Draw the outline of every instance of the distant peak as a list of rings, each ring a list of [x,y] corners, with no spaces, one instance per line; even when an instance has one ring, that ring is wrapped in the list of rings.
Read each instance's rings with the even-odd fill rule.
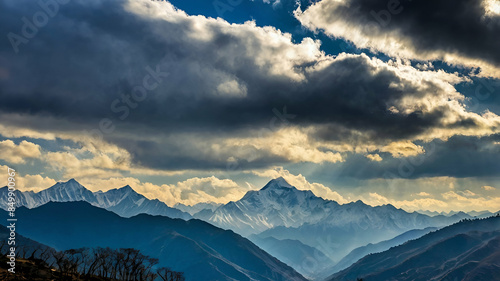
[[[64,182],[59,182],[55,184],[57,185],[67,186],[76,187],[83,187],[80,183],[73,178],[69,179],[68,181]]]
[[[351,202],[351,204],[356,205],[365,205],[365,203],[363,201],[359,200]]]
[[[46,190],[57,190],[61,189],[77,191],[80,190],[86,190],[86,188],[73,178],[65,182],[58,182]]]
[[[386,204],[386,206],[393,209],[397,209],[394,205],[390,204]]]
[[[135,191],[131,186],[127,185],[123,186],[124,187],[109,190],[106,192],[113,192],[111,193],[117,192],[120,194],[122,194],[128,196],[143,196],[143,195]]]
[[[283,177],[279,177],[277,178],[272,180],[267,183],[261,190],[265,190],[272,187],[276,188],[277,187],[282,187],[293,188]]]
[[[288,183],[284,178],[280,176],[280,177],[277,178],[271,181],[281,182],[279,183],[284,183],[288,184]]]
[[[131,192],[135,192],[131,186],[127,185],[126,185],[122,187],[118,189],[118,190],[130,192],[131,190]]]

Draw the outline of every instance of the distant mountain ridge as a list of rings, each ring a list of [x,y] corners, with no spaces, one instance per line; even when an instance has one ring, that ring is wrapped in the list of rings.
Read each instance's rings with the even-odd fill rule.
[[[112,211],[123,217],[130,217],[142,213],[167,216],[173,218],[180,218],[185,220],[193,218],[189,214],[170,207],[157,199],[148,199],[144,196],[136,192],[128,185],[121,188],[109,190],[105,192],[101,191],[93,192],[87,189],[75,180],[71,179],[66,182],[59,182],[49,188],[36,193],[31,191],[22,192],[16,189],[16,206],[21,207],[34,208],[45,204],[49,202],[63,202],[84,201],[96,206]],[[0,204],[5,210],[8,198],[6,195],[8,191],[7,186],[0,188]]]
[[[206,202],[201,202],[203,203],[199,203],[192,205],[186,205],[179,203],[175,204],[173,207],[182,211],[191,214],[189,215],[194,215],[197,213],[202,212],[206,210],[211,211],[213,211],[223,204],[218,203]]]
[[[444,216],[451,216],[459,214],[466,214],[472,217],[484,218],[489,217],[495,214],[489,211],[483,210],[485,211],[471,211],[467,212],[459,211],[439,212],[435,211],[419,210],[415,212],[431,216],[443,215]]]
[[[233,232],[221,229],[202,221],[194,219],[187,221],[160,216],[154,216],[142,214],[129,218],[121,217],[114,213],[91,205],[86,202],[50,202],[39,207],[32,209],[22,207],[16,210],[16,216],[21,223],[16,230],[20,234],[59,250],[84,247],[136,248],[145,254],[154,257],[159,258],[160,266],[166,266],[185,273],[187,281],[210,280],[230,281],[239,280],[272,281],[307,281],[299,273],[262,250],[248,240]],[[0,215],[7,217],[7,211],[0,211]]]

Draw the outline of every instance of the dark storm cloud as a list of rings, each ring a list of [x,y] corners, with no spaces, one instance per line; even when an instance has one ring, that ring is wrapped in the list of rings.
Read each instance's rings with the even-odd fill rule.
[[[270,120],[276,117],[272,110],[287,107],[288,112],[297,116],[293,121],[294,126],[318,126],[312,136],[324,141],[345,140],[355,131],[371,141],[385,142],[415,137],[432,128],[442,128],[442,117],[453,110],[446,107],[435,108],[430,111],[416,110],[408,114],[395,114],[386,109],[403,97],[421,98],[425,96],[438,97],[446,91],[431,79],[422,85],[401,76],[393,69],[375,63],[365,56],[346,56],[333,59],[323,68],[318,66],[325,57],[307,58],[301,59],[301,52],[306,52],[295,45],[281,42],[274,45],[268,42],[277,37],[249,25],[237,27],[214,21],[206,22],[204,18],[190,19],[180,16],[173,20],[142,16],[124,9],[124,1],[73,1],[59,5],[59,11],[25,43],[19,44],[19,53],[15,53],[7,36],[0,42],[0,68],[4,74],[0,76],[0,112],[15,113],[64,119],[76,129],[88,129],[96,126],[102,118],[110,118],[117,127],[115,134],[105,135],[106,139],[129,150],[135,161],[147,167],[170,169],[192,169],[224,168],[230,155],[201,154],[186,145],[158,140],[127,139],[127,135],[171,137],[179,133],[205,133],[207,137],[225,135],[245,136],[249,131],[270,126]],[[31,21],[41,7],[30,1],[1,1],[0,9],[5,16],[0,18],[0,33],[22,35],[23,17]],[[148,74],[150,83],[158,83],[157,87],[147,92],[147,97],[139,102],[124,99],[139,85],[143,85]],[[286,159],[277,155],[264,155],[260,154],[248,165],[252,168],[284,163]],[[447,127],[472,128],[479,126],[475,119],[464,117]],[[204,136],[200,136],[195,142],[205,142]],[[401,25],[411,28],[410,22]],[[487,39],[495,46],[495,39]],[[492,54],[491,59],[496,60],[497,54]],[[296,57],[286,58],[291,52]]]
[[[387,36],[395,36],[398,41],[404,45],[398,48],[408,48],[414,50],[416,58],[425,57],[426,53],[456,54],[471,59],[479,59],[499,67],[500,63],[500,36],[500,15],[485,11],[485,1],[473,0],[449,0],[427,1],[392,0],[348,0],[338,2],[331,0],[324,0],[319,2],[318,7],[310,21],[316,28],[326,28],[328,32],[336,34],[336,29],[328,30],[328,25],[337,22],[342,22],[352,27],[359,29],[366,38],[379,38],[383,39]],[[388,50],[389,46],[376,48],[391,55],[398,50]],[[358,43],[347,33],[341,36]]]
[[[479,138],[475,137],[455,136],[446,141],[436,140],[430,143],[422,144],[427,153],[413,157],[403,158],[393,158],[387,153],[379,153],[386,161],[379,162],[367,161],[363,155],[350,155],[343,164],[329,164],[319,168],[315,171],[314,175],[330,182],[345,182],[350,183],[354,179],[368,179],[381,178],[389,180],[397,178],[412,179],[423,177],[430,177],[445,176],[457,178],[478,177],[497,177],[500,170],[500,164],[498,160],[500,153],[500,134]]]
[[[500,65],[500,37],[500,16],[485,17],[485,10],[481,0],[441,0],[437,1],[401,1],[404,8],[400,16],[392,16],[393,21],[385,27],[389,30],[399,29],[401,34],[410,37],[417,50],[429,51],[439,49],[448,52],[457,52],[473,58],[481,58],[489,61],[493,61],[496,65]],[[353,5],[359,5],[361,13],[366,15],[372,11],[379,11],[387,7],[387,1],[375,1],[357,0]]]
[[[10,77],[0,82],[3,100],[2,109],[15,112],[46,113],[66,117],[91,117],[109,110],[109,103],[118,96],[120,81],[129,78],[135,71],[140,72],[146,66],[159,60],[162,56],[154,49],[160,47],[159,42],[154,38],[140,32],[148,29],[147,22],[127,13],[121,8],[120,1],[91,1],[85,4],[79,1],[72,1],[66,5],[59,5],[59,10],[54,17],[49,19],[46,25],[39,28],[32,38],[18,46],[19,51],[16,55],[7,35],[1,42],[2,67],[8,71]],[[34,1],[2,1],[1,6],[3,13],[10,15],[2,20],[0,30],[1,34],[13,33],[23,37],[24,17],[33,25],[33,16],[44,10]]]
[[[309,83],[290,83],[289,79],[277,76],[271,77],[256,64],[249,52],[258,53],[262,47],[257,40],[250,46],[239,37],[216,30],[213,39],[206,43],[187,39],[191,31],[189,25],[150,20],[125,12],[118,2],[103,1],[96,5],[88,5],[78,2],[61,7],[61,11],[26,45],[20,45],[20,54],[13,56],[10,44],[3,44],[2,53],[11,78],[1,82],[3,102],[1,106],[4,111],[38,113],[45,113],[71,119],[112,117],[122,117],[123,111],[113,112],[110,108],[111,103],[123,94],[129,94],[147,73],[144,67],[160,65],[161,71],[169,73],[169,77],[149,97],[136,108],[131,108],[131,115],[124,121],[167,129],[190,130],[236,129],[247,126],[266,126],[272,116],[271,110],[285,105],[298,116],[296,122],[317,123],[343,122],[349,127],[361,129],[370,128],[375,131],[390,126],[388,132],[395,128],[403,128],[399,131],[408,136],[433,122],[413,115],[406,117],[391,115],[386,109],[386,103],[403,94],[418,94],[415,89],[393,90],[388,88],[389,84],[403,82],[395,73],[388,71],[376,72],[364,57],[354,57],[336,62],[325,69],[307,77]],[[209,93],[224,79],[218,76],[233,75],[248,86],[247,98],[215,97]],[[33,11],[20,11],[1,27],[3,34],[20,29],[22,16],[31,15]],[[155,29],[162,29],[163,37],[155,33]]]
[[[216,154],[210,153],[210,144],[200,150],[192,148],[196,146],[195,142],[204,142],[197,139],[190,143],[185,141],[170,141],[162,143],[155,141],[136,141],[123,138],[118,138],[111,140],[116,144],[130,152],[135,163],[146,168],[170,170],[174,171],[185,170],[212,170],[233,171],[254,169],[276,165],[283,165],[289,162],[286,158],[275,155],[270,155],[260,151],[251,146],[243,146],[236,149],[237,151],[232,150],[226,151]],[[249,159],[240,158],[233,160],[228,160],[231,156],[235,156],[236,152],[245,152],[250,153]]]

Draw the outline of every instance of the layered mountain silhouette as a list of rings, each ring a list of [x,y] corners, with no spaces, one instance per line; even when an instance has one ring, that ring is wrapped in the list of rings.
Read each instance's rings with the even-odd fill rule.
[[[96,206],[112,211],[123,217],[130,217],[142,213],[167,216],[173,218],[180,218],[186,220],[192,218],[189,214],[168,206],[164,203],[156,199],[151,200],[136,192],[128,185],[118,189],[112,189],[105,192],[100,191],[94,192],[87,189],[75,180],[72,179],[66,182],[59,182],[49,188],[36,193],[29,191],[23,192],[16,190],[16,203],[17,207],[24,206],[28,208],[34,208],[50,202],[63,202],[84,201]],[[8,206],[7,186],[0,189],[0,206],[4,207]]]
[[[328,278],[329,281],[352,280],[360,279],[373,281],[402,280],[499,280],[500,276],[500,217],[491,217],[486,219],[466,220],[430,233],[418,239],[409,241],[401,245],[380,253],[368,255],[346,269]]]
[[[38,192],[16,192],[17,206],[44,210],[42,205],[52,202],[72,202],[83,201],[115,213],[123,217],[137,220],[136,214],[145,214],[158,215],[186,220],[195,217],[221,228],[233,231],[249,238],[264,250],[309,278],[323,278],[347,267],[367,254],[383,251],[424,234],[416,230],[431,227],[443,227],[465,218],[472,218],[468,214],[462,213],[429,216],[415,212],[409,213],[390,205],[372,207],[360,201],[342,204],[316,196],[310,191],[297,189],[281,177],[267,183],[262,189],[248,192],[240,200],[222,205],[203,203],[192,206],[175,205],[186,212],[170,207],[158,200],[151,200],[136,192],[129,186],[105,191],[92,192],[74,180],[58,183],[48,189]],[[7,207],[7,187],[0,188],[0,204]],[[184,240],[175,235],[181,244],[200,243],[197,239]],[[202,222],[188,222],[189,226],[197,225]],[[173,268],[178,271],[186,272],[186,268]],[[217,255],[209,251],[210,255],[219,256],[220,252],[216,249]],[[203,252],[193,245],[194,251]],[[128,229],[122,228],[123,233],[127,233]],[[66,248],[74,245],[59,245]],[[191,227],[191,232],[199,229]],[[232,267],[224,263],[224,268]],[[160,241],[155,237],[151,237],[155,241]],[[175,239],[169,236],[168,241]]]
[[[199,218],[225,229],[230,229],[245,236],[256,235],[262,239],[272,237],[281,240],[297,240],[306,245],[319,249],[329,258],[336,262],[356,248],[371,243],[375,243],[393,238],[409,230],[445,226],[464,218],[471,218],[466,214],[459,214],[451,216],[440,215],[432,217],[418,213],[409,213],[390,205],[373,207],[365,204],[361,201],[354,202],[342,205],[334,201],[328,200],[315,196],[311,191],[299,190],[288,183],[282,178],[277,178],[266,184],[261,190],[248,192],[242,199],[222,205],[213,211],[205,210],[193,216]],[[266,251],[271,249],[264,247]]]
[[[323,278],[327,277],[348,267],[356,262],[365,256],[370,254],[382,252],[387,250],[393,247],[398,246],[410,240],[416,239],[432,231],[438,230],[434,227],[429,227],[424,229],[417,229],[408,231],[391,239],[380,242],[374,244],[370,243],[367,245],[359,247],[353,250],[346,256],[333,266],[327,268],[321,272],[320,272],[315,275]]]
[[[170,267],[174,270],[184,272],[187,280],[298,280],[307,280],[291,268],[265,252],[248,240],[230,231],[226,231],[199,220],[191,220],[187,221],[160,216],[154,216],[143,214],[128,218],[121,217],[112,212],[93,206],[86,202],[50,202],[39,207],[32,209],[21,207],[15,212],[19,222],[18,230],[20,234],[59,250],[87,247],[136,248],[147,255],[159,258],[160,264]],[[2,215],[7,215],[5,211],[1,211]]]

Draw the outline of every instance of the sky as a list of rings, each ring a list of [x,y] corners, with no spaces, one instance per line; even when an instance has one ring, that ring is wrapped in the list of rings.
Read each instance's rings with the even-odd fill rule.
[[[421,210],[442,211],[500,210],[500,2],[464,0],[411,1],[407,0],[321,0],[317,1],[265,0],[168,1],[58,0],[5,0],[0,2],[0,33],[4,35],[0,43],[0,167],[7,183],[7,166],[17,169],[18,189],[38,191],[73,177],[90,190],[106,190],[128,185],[149,198],[158,198],[171,206],[177,203],[192,205],[201,202],[225,203],[240,199],[247,191],[261,188],[270,179],[282,176],[297,188],[312,190],[317,196],[343,203],[359,200],[371,205],[391,204],[409,211]]]

